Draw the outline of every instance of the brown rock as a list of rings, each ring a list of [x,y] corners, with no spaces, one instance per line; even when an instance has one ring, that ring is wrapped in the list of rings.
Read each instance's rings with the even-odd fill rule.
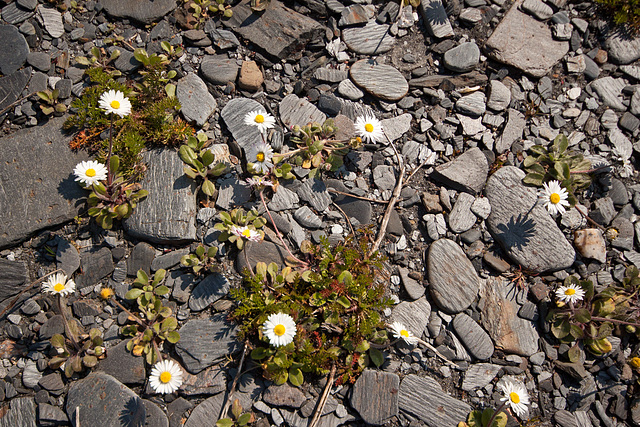
[[[278,386],[272,385],[263,393],[263,401],[270,405],[278,407],[285,406],[295,408],[300,408],[306,399],[305,395],[300,389],[291,386],[286,383]]]
[[[241,89],[247,90],[255,92],[259,90],[264,82],[264,78],[262,73],[255,61],[244,61],[241,68],[240,73],[238,84]]]
[[[601,231],[597,229],[585,229],[575,231],[574,236],[574,245],[580,254],[584,257],[594,259],[602,263],[606,262],[606,243]]]

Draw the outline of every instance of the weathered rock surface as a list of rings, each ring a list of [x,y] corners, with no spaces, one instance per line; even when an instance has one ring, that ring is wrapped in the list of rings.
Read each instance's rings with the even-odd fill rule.
[[[372,95],[386,101],[398,101],[406,95],[409,87],[407,81],[397,69],[389,65],[381,64],[369,59],[363,59],[353,64],[350,70],[350,76],[357,85]]]
[[[404,301],[394,307],[392,311],[391,318],[392,321],[396,321],[401,323],[417,337],[421,337],[428,323],[431,312],[431,306],[424,296],[412,302]]]
[[[450,23],[445,9],[441,0],[421,0],[420,11],[428,29],[431,34],[438,39],[442,38],[446,38],[454,36],[453,28]]]
[[[493,355],[494,347],[490,337],[471,317],[464,313],[459,313],[453,320],[452,325],[457,335],[470,353],[477,359],[482,360],[488,359]]]
[[[27,67],[21,70],[16,71],[9,75],[0,78],[0,111],[8,107],[16,101],[31,78],[31,67]],[[3,113],[0,117],[4,117]]]
[[[194,289],[189,300],[189,308],[195,312],[203,310],[216,301],[226,295],[230,287],[229,281],[222,275],[218,273],[213,273],[206,276]]]
[[[14,25],[0,25],[0,51],[12,54],[5,54],[0,62],[0,74],[7,76],[8,75],[13,73],[22,67],[26,60],[29,52],[29,47],[24,37]]]
[[[19,398],[15,398],[10,401],[10,407],[0,415],[0,427],[36,427],[36,406],[33,397],[21,397]]]
[[[389,33],[389,25],[379,24],[372,20],[362,27],[347,28],[342,31],[344,41],[348,48],[357,53],[368,55],[377,55],[388,51],[393,48],[395,41],[395,37]]]
[[[297,125],[302,127],[310,123],[318,123],[322,124],[326,119],[326,115],[316,108],[313,104],[309,103],[306,99],[300,98],[294,94],[290,94],[283,98],[279,105],[280,117],[284,125],[290,128]]]
[[[488,175],[489,167],[487,159],[480,149],[476,147],[468,150],[453,160],[440,166],[436,167],[432,177],[453,189],[470,193],[475,194],[482,190]]]
[[[100,3],[108,14],[114,17],[123,18],[130,18],[143,24],[149,24],[161,18],[176,8],[178,4],[173,0],[101,0]]]
[[[244,118],[246,114],[255,111],[265,111],[264,107],[256,101],[248,98],[236,98],[229,101],[222,110],[220,114],[227,127],[232,134],[239,147],[245,150],[245,152],[249,151],[251,147],[258,144],[261,139],[261,134],[257,126],[248,126],[244,124]]]
[[[189,73],[177,82],[176,92],[176,96],[181,105],[181,110],[182,114],[187,121],[192,122],[201,127],[206,123],[208,119],[217,107],[217,103],[214,97],[210,94],[204,81],[195,73]]]
[[[366,369],[358,379],[354,385],[350,400],[351,405],[360,415],[367,424],[376,425],[381,425],[383,424],[398,413],[398,401],[399,377],[395,374]]]

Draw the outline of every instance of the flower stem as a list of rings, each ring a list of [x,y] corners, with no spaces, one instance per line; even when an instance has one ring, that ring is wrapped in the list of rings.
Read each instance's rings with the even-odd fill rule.
[[[107,186],[110,187],[112,183],[113,177],[113,173],[111,170],[110,159],[112,154],[113,142],[113,112],[110,116],[110,120],[109,141],[109,148],[107,156],[106,165],[108,173],[107,174]]]
[[[610,322],[625,325],[640,327],[640,323],[634,323],[620,320],[601,317],[596,316],[592,316],[590,320],[594,320],[606,322]]]
[[[264,189],[259,192],[259,194],[264,207],[269,217],[279,239],[283,246],[291,257],[296,261],[302,265],[306,267],[307,263],[294,256],[284,241],[280,232],[274,221],[265,201],[263,193]]]
[[[494,412],[492,416],[486,426],[489,427],[491,427],[497,416],[506,405],[508,401],[504,401]]]

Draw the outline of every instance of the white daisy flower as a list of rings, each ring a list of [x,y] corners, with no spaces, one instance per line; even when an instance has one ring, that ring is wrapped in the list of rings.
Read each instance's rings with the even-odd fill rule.
[[[263,177],[259,176],[256,175],[251,178],[246,179],[246,181],[250,186],[255,187],[262,187],[264,186],[273,187],[273,182]]]
[[[128,98],[124,96],[122,92],[114,90],[111,90],[102,94],[99,100],[99,107],[105,110],[107,114],[112,113],[116,114],[122,117],[129,115],[131,112],[131,104]]]
[[[394,322],[390,326],[394,337],[397,339],[401,339],[407,343],[412,345],[417,343],[418,339],[411,331],[407,330],[403,324],[399,322]]]
[[[173,393],[175,391],[180,387],[183,381],[183,373],[181,367],[175,362],[171,360],[164,360],[155,364],[152,369],[149,379],[151,385],[155,392],[165,394]]]
[[[585,290],[580,286],[575,284],[571,284],[568,286],[560,286],[555,292],[557,298],[561,301],[567,303],[574,303],[583,299],[585,295]]]
[[[71,279],[67,280],[67,276],[63,273],[56,273],[48,278],[42,287],[43,292],[51,294],[58,294],[64,297],[71,294],[75,292],[76,287],[75,282]]]
[[[561,187],[560,182],[556,180],[554,180],[543,184],[544,188],[540,193],[539,197],[550,214],[554,215],[558,213],[563,214],[565,213],[565,207],[571,206],[567,200],[568,196],[567,190]]]
[[[86,186],[90,186],[99,182],[107,179],[108,170],[103,164],[93,160],[89,161],[83,161],[76,165],[73,172],[76,177],[75,181],[78,181]]]
[[[509,379],[506,379],[497,385],[505,396],[501,401],[506,402],[509,407],[520,417],[524,416],[527,412],[527,407],[530,403],[528,394],[523,384]]]
[[[261,234],[256,231],[245,226],[242,227],[232,226],[231,229],[232,234],[250,241],[258,242],[262,240]]]
[[[275,346],[283,346],[292,342],[297,331],[296,329],[296,325],[293,319],[290,315],[282,313],[276,313],[270,315],[263,325],[263,332],[267,337],[270,343]]]
[[[368,115],[364,116],[361,116],[356,119],[355,126],[356,133],[363,139],[367,142],[372,143],[380,142],[384,137],[383,127],[380,121],[376,119],[373,115]]]
[[[244,118],[245,125],[257,126],[260,132],[264,133],[270,128],[274,127],[275,123],[275,118],[268,113],[261,111],[255,110],[257,111],[252,111],[246,114]]]
[[[275,165],[271,162],[273,155],[273,151],[270,145],[264,142],[257,145],[252,151],[250,157],[253,161],[252,162],[253,168],[256,172],[261,173],[266,173]]]

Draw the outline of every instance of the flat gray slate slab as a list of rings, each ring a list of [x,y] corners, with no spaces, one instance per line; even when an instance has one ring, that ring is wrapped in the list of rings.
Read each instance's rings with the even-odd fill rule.
[[[398,395],[398,404],[400,410],[419,418],[431,427],[456,426],[461,420],[465,420],[468,414],[472,410],[471,406],[450,396],[444,392],[437,381],[429,377],[420,377],[412,374],[406,376],[401,382]]]
[[[300,98],[294,94],[289,94],[280,102],[279,109],[280,117],[284,125],[290,128],[297,125],[302,127],[310,123],[317,123],[322,124],[326,119],[326,115],[319,110],[305,99]]]
[[[441,0],[421,0],[420,11],[428,29],[431,34],[438,39],[455,36],[453,30],[442,2]]]
[[[384,64],[380,64],[370,59],[364,59],[356,62],[352,65],[350,72],[350,76],[357,85],[372,95],[383,100],[392,102],[397,101],[402,98],[407,94],[409,86],[402,73],[392,66]]]
[[[264,12],[257,14],[250,9],[250,0],[244,0],[233,8],[233,16],[227,20],[223,20],[224,25],[233,29],[235,33],[254,44],[268,54],[281,59],[300,58],[302,50],[308,42],[324,35],[324,27],[314,20],[286,7],[280,2],[276,0],[272,1]]]
[[[14,25],[0,25],[0,51],[11,54],[4,54],[0,60],[0,74],[7,75],[11,74],[18,70],[26,61],[29,48],[25,38]]]
[[[100,3],[108,14],[114,17],[123,18],[130,18],[144,24],[149,24],[161,18],[176,8],[178,3],[174,0],[100,0]]]
[[[0,427],[36,427],[36,406],[33,397],[22,397],[20,398],[15,398],[10,401],[10,409],[0,416]]]
[[[476,359],[483,360],[489,359],[493,354],[494,350],[494,346],[487,332],[483,330],[481,326],[469,316],[464,313],[459,313],[453,320],[452,325],[457,335],[467,349]]]
[[[395,43],[395,37],[388,32],[390,25],[378,24],[374,19],[362,27],[345,28],[342,32],[343,39],[348,48],[356,53],[368,55],[377,55],[388,51],[392,49]]]
[[[20,261],[12,261],[2,258],[4,259],[0,259],[0,301],[2,301],[17,294],[22,290],[22,286],[26,281],[28,277],[26,267],[24,263]]]
[[[535,77],[541,77],[547,74],[556,63],[566,55],[569,49],[569,43],[565,41],[558,41],[553,39],[549,25],[545,22],[541,22],[519,10],[522,0],[517,0],[485,44],[485,50],[489,56],[498,61],[515,67]]]
[[[203,58],[200,67],[201,72],[206,80],[214,84],[221,85],[225,85],[229,82],[235,83],[239,71],[239,67],[235,59],[231,59],[226,55],[208,55]]]
[[[350,400],[351,405],[360,415],[367,424],[374,425],[381,425],[398,414],[398,400],[399,378],[396,374],[368,369],[365,369],[354,385]]]
[[[135,426],[144,424],[146,413],[146,409],[142,400],[131,390],[111,376],[101,372],[95,372],[82,379],[71,384],[67,397],[66,412],[73,426],[78,424],[76,417],[76,408],[79,407],[79,417],[80,425],[84,426],[91,420],[99,420],[102,427],[119,427],[123,425]]]
[[[215,421],[220,413],[225,401],[225,397],[224,393],[219,393],[205,400],[196,406],[191,413],[187,421],[184,425],[184,427],[208,427],[215,425]],[[247,411],[250,408],[246,408]]]
[[[261,134],[256,126],[247,126],[244,122],[244,118],[246,114],[257,110],[262,111],[266,111],[265,107],[253,99],[245,98],[236,98],[229,101],[221,111],[221,116],[238,145],[246,151],[251,147],[256,145],[262,141]]]
[[[480,286],[480,280],[475,269],[460,246],[456,242],[443,238],[432,243],[429,250],[427,261],[428,275],[430,284],[429,289],[434,302],[442,309],[449,314],[458,313],[469,307],[476,297]]]
[[[485,193],[491,205],[491,213],[486,221],[489,231],[501,245],[509,257],[516,263],[529,270],[538,273],[568,268],[572,265],[575,259],[575,251],[546,209],[538,200],[536,188],[526,186],[522,183],[525,173],[521,170],[512,166],[507,166],[500,169],[489,178],[485,189]]]
[[[27,67],[8,75],[0,78],[0,110],[4,109],[16,101],[25,87],[30,80],[31,76],[31,67]]]
[[[54,38],[57,38],[63,35],[65,31],[64,29],[64,25],[62,21],[62,15],[59,11],[52,7],[46,7],[42,6],[37,9],[37,14],[36,16],[38,21],[45,29],[50,36]]]
[[[475,363],[470,366],[468,370],[464,374],[464,378],[461,388],[466,391],[470,391],[475,389],[484,387],[491,382],[502,368],[501,366],[488,363]]]
[[[214,97],[210,94],[206,85],[202,79],[197,75],[193,73],[189,73],[177,82],[176,96],[181,105],[181,111],[185,119],[190,122],[194,122],[199,126],[203,126],[217,107],[217,103]]]
[[[614,63],[621,64],[629,64],[640,58],[640,37],[633,38],[618,32],[616,32],[605,41],[605,45],[608,50],[608,56]]]
[[[437,167],[432,175],[432,177],[449,187],[459,191],[464,191],[473,194],[480,192],[484,186],[488,174],[489,168],[488,162],[486,157],[479,148],[475,147],[458,156],[458,158]]]
[[[211,304],[226,295],[230,287],[230,284],[224,276],[218,273],[212,273],[204,279],[194,288],[189,301],[189,308],[193,311],[202,311]]]
[[[223,357],[236,351],[240,346],[236,339],[236,327],[225,320],[225,315],[217,315],[208,320],[204,319],[192,320],[188,321],[179,331],[181,338],[175,347],[177,353],[181,358],[184,364],[184,368],[190,373],[195,374],[212,365]]]
[[[496,140],[495,148],[498,153],[502,153],[510,148],[514,142],[522,138],[523,131],[526,125],[525,116],[520,111],[510,108],[508,111],[508,118],[507,123],[501,135]]]
[[[424,296],[412,302],[403,301],[392,309],[391,318],[391,322],[400,322],[411,332],[417,337],[421,338],[424,331],[427,326],[431,312],[431,306]]]
[[[0,140],[0,165],[0,211],[4,213],[0,226],[0,248],[8,247],[25,239],[39,230],[58,225],[72,219],[85,209],[84,198],[89,194],[74,181],[73,170],[78,162],[89,159],[85,152],[74,153],[67,147],[71,137],[62,134],[61,130],[64,117],[50,120],[47,124],[21,130]]]
[[[166,149],[157,149],[143,154],[143,161],[149,166],[144,179],[140,185],[149,192],[148,197],[138,204],[131,217],[124,222],[126,232],[137,238],[157,243],[172,244],[177,244],[196,239],[195,219],[196,209],[195,183],[183,174],[183,162],[175,151]]]

